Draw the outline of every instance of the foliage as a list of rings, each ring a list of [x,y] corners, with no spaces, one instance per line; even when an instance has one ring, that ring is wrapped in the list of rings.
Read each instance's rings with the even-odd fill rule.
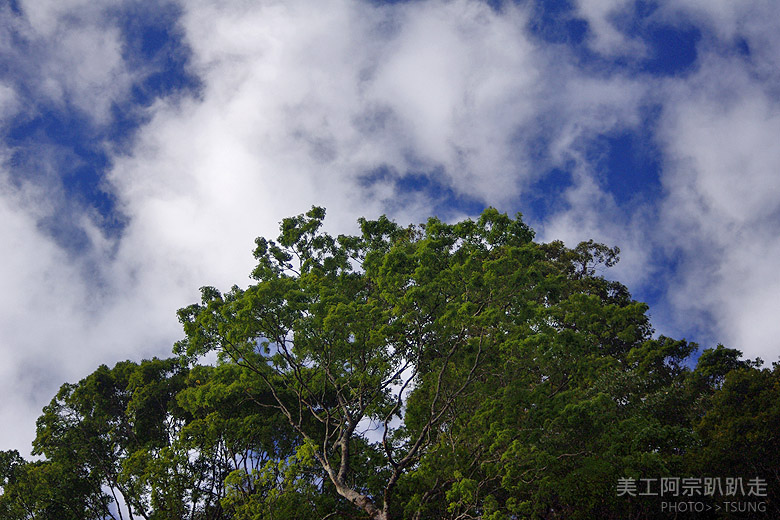
[[[384,217],[374,221],[360,219],[360,235],[334,237],[321,230],[325,211],[316,207],[306,214],[283,220],[278,241],[258,238],[252,286],[223,291],[203,287],[201,301],[179,311],[186,337],[174,346],[179,358],[102,366],[78,384],[65,384],[40,418],[34,449],[44,460],[27,463],[15,452],[0,452],[0,518],[171,518],[212,519],[373,518],[378,519],[663,518],[659,497],[618,495],[618,480],[698,475],[758,477],[768,482],[769,502],[777,496],[778,369],[761,369],[761,361],[742,361],[741,352],[721,346],[703,351],[694,370],[688,367],[697,345],[653,334],[646,305],[632,299],[626,287],[602,276],[618,259],[619,250],[589,241],[570,249],[559,242],[539,244],[523,221],[488,208],[478,219],[449,224],[433,219],[420,226],[402,227]],[[195,360],[213,350],[219,354],[216,366],[201,366]]]

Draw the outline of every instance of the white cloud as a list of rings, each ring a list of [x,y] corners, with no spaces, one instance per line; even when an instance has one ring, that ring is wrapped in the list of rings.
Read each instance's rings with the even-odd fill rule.
[[[574,159],[576,181],[564,197],[570,207],[540,225],[545,239],[560,237],[571,243],[590,237],[621,246],[623,259],[616,271],[619,280],[668,292],[654,313],[661,333],[698,332],[701,341],[721,342],[768,361],[778,359],[780,327],[772,316],[779,312],[780,277],[775,266],[780,243],[780,153],[775,143],[780,127],[780,35],[776,24],[780,10],[774,2],[759,2],[747,5],[731,2],[707,2],[689,1],[664,3],[653,16],[653,23],[696,23],[704,34],[697,46],[698,61],[692,73],[664,80],[645,78],[645,89],[635,87],[636,77],[619,87],[614,74],[611,93],[607,83],[596,81],[591,91],[605,93],[604,100],[624,96],[627,102],[606,103],[614,118],[596,131],[639,128],[631,114],[637,104],[656,105],[663,109],[656,135],[647,135],[658,143],[661,152],[664,198],[657,208],[643,206],[631,215],[620,212],[609,195],[593,181],[598,177],[598,159],[582,153],[580,125],[611,119],[595,112],[568,119],[572,132],[562,132],[556,146],[558,160]],[[619,55],[630,36],[620,33],[613,21],[626,2],[579,2],[580,14],[589,21],[592,37],[589,43],[598,52]],[[659,271],[652,262],[661,253],[678,261],[677,272]],[[746,41],[747,55],[738,52],[739,39]],[[565,93],[565,99],[576,99],[580,92]]]
[[[181,332],[175,320],[175,309],[196,299],[197,289],[191,277],[186,278],[187,288],[182,287],[174,264],[161,276],[156,264],[163,261],[147,251],[137,251],[132,259],[123,258],[112,262],[114,244],[105,239],[87,216],[81,217],[80,225],[92,236],[93,250],[76,256],[59,247],[38,223],[55,213],[48,189],[28,183],[15,187],[4,170],[0,182],[0,240],[3,244],[3,253],[0,259],[0,282],[5,296],[0,303],[0,350],[3,360],[0,370],[0,420],[4,426],[0,432],[0,449],[16,448],[25,453],[34,435],[35,419],[63,382],[76,382],[103,363],[111,365],[120,360],[169,354],[173,339]]]
[[[123,101],[128,94],[133,78],[122,57],[122,41],[117,19],[111,11],[119,2],[87,2],[79,0],[20,2],[21,16],[6,14],[6,30],[15,32],[15,39],[4,41],[4,51],[13,60],[15,77],[24,82],[31,104],[45,101],[59,108],[66,103],[76,106],[96,123],[103,124],[110,122],[112,103]]]
[[[97,5],[89,0],[20,0],[19,4],[20,8],[33,31],[43,37],[48,38],[56,35],[63,28],[63,24],[67,24],[79,21],[84,21],[91,24],[101,21],[102,17],[100,13],[105,9],[121,4],[121,0],[104,0]]]
[[[546,65],[537,61],[541,56],[525,33],[526,17],[522,11],[508,8],[503,17],[494,13],[485,5],[472,2],[456,2],[445,4],[430,2],[421,7],[410,6],[406,9],[399,34],[391,41],[368,88],[368,95],[383,105],[391,108],[403,127],[404,147],[414,151],[421,160],[445,168],[455,188],[498,203],[504,203],[518,193],[518,178],[532,174],[523,167],[523,157],[510,145],[514,132],[528,124],[540,112],[537,102],[544,98],[541,71]]]
[[[631,11],[634,7],[630,1],[626,0],[575,0],[578,15],[588,22],[589,36],[588,44],[596,51],[607,55],[617,55],[637,57],[643,56],[646,52],[645,45],[627,34],[624,27],[620,27],[616,20],[619,16],[629,17]]]
[[[770,261],[778,254],[776,173],[780,157],[772,141],[780,127],[769,67],[773,37],[745,22],[738,22],[755,48],[753,66],[734,58],[704,57],[698,74],[661,81],[604,71],[584,72],[563,46],[544,46],[527,35],[527,12],[507,5],[499,14],[480,2],[466,0],[414,2],[382,7],[358,1],[311,2],[214,2],[194,0],[182,4],[181,29],[192,50],[191,69],[203,82],[196,97],[157,100],[128,150],[115,154],[107,181],[128,221],[120,240],[106,238],[87,216],[75,217],[94,245],[79,256],[63,252],[37,224],[53,214],[58,191],[29,183],[14,187],[5,173],[0,182],[0,240],[13,246],[3,258],[0,275],[10,297],[0,305],[0,346],[4,357],[2,394],[23,396],[0,410],[0,424],[26,411],[25,426],[0,431],[0,450],[31,436],[33,418],[62,382],[81,378],[102,362],[167,354],[180,333],[174,310],[197,300],[197,286],[245,284],[255,235],[276,236],[278,221],[316,204],[328,207],[327,227],[339,233],[354,230],[356,217],[390,211],[399,222],[420,222],[432,211],[428,193],[399,193],[393,174],[426,173],[456,192],[513,212],[524,191],[550,167],[571,169],[575,183],[563,197],[568,208],[540,224],[543,239],[563,238],[572,244],[592,237],[623,249],[618,278],[631,284],[651,284],[659,269],[650,260],[662,244],[683,255],[683,272],[671,295],[682,320],[707,312],[718,317],[718,334],[749,354],[770,356],[772,297],[779,285]],[[123,55],[120,32],[96,3],[26,3],[26,32],[43,67],[22,70],[41,85],[34,95],[81,105],[96,124],[104,124],[111,103],[125,94],[134,77]],[[621,209],[602,184],[599,159],[588,154],[594,136],[645,129],[641,108],[651,102],[665,109],[658,138],[665,155],[663,181],[667,199],[661,208]],[[634,44],[616,32],[609,18],[620,2],[579,5],[595,28],[594,45],[617,55]],[[19,100],[10,88],[0,91],[0,105],[17,111]],[[366,173],[386,165],[389,177],[368,183]],[[56,154],[41,154],[56,171]]]
[[[15,91],[12,86],[0,84],[0,120],[4,120],[8,117],[16,112],[18,108],[18,98]]]
[[[102,363],[113,363],[123,358],[164,353],[178,328],[170,310],[180,303],[171,304],[166,294],[154,296],[147,286],[139,297],[129,290],[132,284],[119,284],[111,275],[112,244],[97,228],[88,213],[79,214],[78,205],[66,206],[60,176],[62,171],[69,171],[77,159],[69,148],[46,141],[31,143],[17,137],[14,148],[0,148],[0,241],[4,248],[0,260],[0,283],[6,296],[0,304],[0,353],[3,359],[0,382],[0,424],[0,449],[17,448],[24,452],[29,450],[37,415],[63,382],[78,380]],[[1,10],[0,45],[6,70],[0,90],[0,117],[5,125],[15,115],[29,122],[48,110],[64,114],[73,108],[88,120],[87,128],[110,123],[112,104],[123,101],[134,78],[124,60],[120,29],[108,11],[119,2],[20,2],[21,14],[12,13],[6,6]],[[74,220],[69,224],[91,236],[92,249],[78,254],[61,247],[70,237],[60,237],[59,245],[46,230],[47,222],[55,225],[64,219]],[[161,301],[166,303],[164,310],[157,307]]]
[[[560,134],[559,142],[619,123],[623,105],[635,105],[637,96],[607,82],[600,89],[598,80],[570,81],[564,57],[536,47],[526,35],[524,11],[510,8],[500,15],[479,2],[462,0],[377,7],[361,2],[333,2],[326,11],[320,3],[218,4],[188,1],[180,24],[193,52],[192,66],[204,85],[197,98],[161,100],[149,108],[150,120],[139,132],[129,153],[115,156],[108,180],[128,223],[118,244],[103,238],[87,218],[83,223],[95,243],[92,252],[76,258],[64,254],[37,227],[36,205],[14,206],[18,194],[5,194],[3,200],[22,221],[7,234],[29,237],[29,246],[16,251],[15,266],[4,269],[21,281],[15,292],[49,270],[56,285],[21,302],[27,313],[4,325],[0,335],[19,352],[29,352],[32,359],[53,359],[55,367],[45,383],[17,374],[21,392],[35,391],[37,408],[42,395],[51,396],[61,382],[85,375],[99,363],[150,354],[165,355],[180,334],[174,310],[195,300],[197,287],[209,283],[223,288],[244,283],[252,264],[252,239],[259,234],[275,237],[278,221],[318,203],[329,208],[328,227],[341,232],[354,228],[358,215],[376,216],[389,207],[400,222],[421,221],[429,215],[431,205],[425,194],[400,194],[390,179],[371,186],[359,183],[365,174],[383,165],[398,173],[443,168],[441,181],[459,193],[480,197],[495,205],[509,205],[536,173],[529,157],[540,152],[517,138],[542,131]],[[112,76],[126,69],[115,49],[117,34],[110,24],[102,32],[93,24],[82,39],[68,32],[84,21],[60,27],[70,11],[52,8],[29,23],[40,34],[43,63],[59,63],[55,42],[68,42],[66,48],[101,47],[82,59],[79,51],[67,66],[42,68],[41,75],[56,86],[64,99],[86,99]],[[32,337],[18,334],[41,311],[50,318]],[[71,86],[60,72],[65,69],[81,70]],[[586,118],[599,113],[599,122],[571,123],[572,117]],[[89,113],[98,123],[104,117],[102,108]],[[53,344],[59,348],[57,356],[45,356]],[[117,93],[109,89],[101,99],[110,101]]]
[[[10,188],[4,175],[0,180],[0,241],[3,245],[0,273],[0,282],[5,296],[0,303],[0,346],[4,363],[0,364],[0,411],[4,427],[0,436],[0,445],[24,448],[25,443],[17,442],[23,439],[29,443],[40,408],[51,395],[52,386],[46,383],[46,374],[53,371],[60,375],[73,376],[72,346],[82,340],[79,324],[71,320],[71,310],[83,304],[85,295],[80,285],[71,283],[78,274],[63,252],[42,236],[36,225],[37,217],[45,213],[47,204],[41,193],[34,193],[30,188],[10,193]]]
[[[426,170],[442,167],[456,188],[482,196],[507,198],[516,192],[517,156],[508,145],[515,129],[535,114],[533,103],[539,94],[537,63],[533,63],[534,50],[524,34],[525,17],[514,8],[501,17],[479,2],[433,2],[388,8],[378,8],[355,2],[333,2],[326,11],[317,3],[272,4],[255,10],[214,8],[210,3],[189,4],[184,21],[190,43],[196,51],[196,67],[206,79],[205,102],[234,107],[251,122],[254,134],[244,139],[271,139],[263,144],[284,147],[284,153],[312,156],[324,176],[332,165],[333,175],[349,178],[384,164],[404,173],[407,169]],[[492,176],[492,184],[481,181],[486,174]]]
[[[706,312],[714,319],[715,337],[753,356],[759,355],[768,361],[776,360],[780,350],[775,339],[780,333],[780,324],[769,316],[780,311],[780,305],[770,296],[780,294],[780,275],[775,267],[780,245],[780,156],[775,137],[780,131],[780,100],[768,96],[765,83],[758,82],[745,60],[704,56],[702,68],[688,84],[676,86],[666,108],[662,132],[667,153],[664,183],[669,195],[664,205],[664,234],[684,255],[685,260],[672,294],[678,310]]]

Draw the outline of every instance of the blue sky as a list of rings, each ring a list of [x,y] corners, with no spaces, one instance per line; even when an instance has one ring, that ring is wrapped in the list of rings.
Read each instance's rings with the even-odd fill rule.
[[[686,338],[709,348],[720,342],[771,362],[779,357],[780,269],[780,4],[772,1],[693,0],[659,1],[580,0],[520,1],[437,0],[400,2],[338,0],[142,2],[138,0],[15,0],[0,7],[0,281],[4,297],[0,305],[0,449],[28,450],[37,415],[63,382],[79,380],[101,363],[166,355],[181,334],[174,311],[196,300],[200,285],[247,284],[255,236],[275,236],[280,219],[323,204],[330,232],[354,232],[356,218],[387,214],[401,223],[422,222],[432,213],[450,221],[475,215],[489,204],[509,213],[521,212],[543,242],[560,238],[570,245],[591,238],[622,248],[622,262],[608,274],[626,283],[636,298],[648,302],[657,333]]]

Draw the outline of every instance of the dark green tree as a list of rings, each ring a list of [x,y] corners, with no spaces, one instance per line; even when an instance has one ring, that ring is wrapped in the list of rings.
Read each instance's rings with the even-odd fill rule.
[[[406,509],[409,518],[624,518],[632,514],[648,514],[656,504],[616,496],[616,482],[621,478],[660,477],[670,475],[682,464],[681,456],[694,441],[685,414],[684,380],[688,372],[683,363],[696,345],[663,337],[653,339],[646,305],[632,300],[626,288],[597,275],[599,268],[614,264],[617,251],[587,242],[570,251],[559,243],[525,247],[531,256],[501,255],[502,272],[512,274],[510,279],[493,279],[493,298],[502,287],[507,293],[497,301],[508,302],[500,319],[503,339],[492,356],[484,356],[480,368],[483,374],[460,401],[450,421],[410,479],[413,492]],[[416,409],[409,406],[406,421],[411,421]],[[418,385],[414,393],[427,393],[425,385]]]
[[[171,445],[188,419],[187,415],[176,403],[175,397],[184,386],[187,371],[176,359],[162,360],[155,359],[138,364],[128,361],[119,363],[112,369],[102,366],[77,384],[64,384],[39,419],[37,435],[33,444],[34,454],[45,455],[47,461],[34,469],[63,476],[52,488],[62,492],[70,506],[68,515],[58,518],[161,518],[182,517],[199,501],[184,491],[181,482],[185,471],[164,472],[170,479],[159,478],[153,487],[148,480],[155,464],[172,456]],[[180,457],[178,463],[187,465]]]
[[[238,519],[261,518],[307,518],[310,511],[321,509],[333,510],[336,506],[332,497],[322,489],[321,483],[324,476],[320,467],[303,460],[298,452],[301,441],[300,437],[291,427],[286,418],[273,407],[273,399],[262,381],[251,371],[236,363],[223,363],[216,366],[194,366],[188,377],[190,385],[178,394],[176,401],[194,417],[182,430],[174,446],[187,456],[196,473],[200,473],[202,482],[208,482],[210,493],[221,498],[220,504],[227,517]]]
[[[16,451],[0,452],[0,482],[2,489],[0,496],[0,518],[7,520],[41,520],[51,518],[59,518],[67,520],[75,520],[79,518],[106,518],[104,504],[99,495],[94,495],[90,481],[81,474],[71,472],[61,464],[49,461],[26,462]]]
[[[702,416],[693,425],[700,442],[699,448],[690,453],[688,462],[692,473],[708,477],[724,479],[741,479],[742,488],[731,499],[745,502],[761,502],[766,506],[765,510],[753,511],[755,519],[780,515],[780,399],[780,364],[775,363],[772,368],[759,368],[761,360],[747,361],[739,360],[740,352],[720,346],[715,350],[704,351],[693,375],[696,382],[703,378],[714,386],[714,392],[704,395],[706,402]],[[751,517],[748,513],[740,517]]]

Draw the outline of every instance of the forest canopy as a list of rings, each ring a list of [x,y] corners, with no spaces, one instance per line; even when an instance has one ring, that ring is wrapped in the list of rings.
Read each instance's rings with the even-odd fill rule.
[[[562,242],[538,243],[519,214],[513,218],[489,208],[477,219],[448,224],[433,217],[421,225],[401,226],[387,218],[360,221],[360,234],[332,236],[322,230],[325,209],[314,207],[306,214],[284,219],[278,239],[257,238],[252,285],[222,291],[212,287],[201,288],[201,301],[178,311],[185,335],[174,347],[175,357],[103,366],[76,384],[65,383],[38,420],[34,451],[40,460],[26,461],[15,451],[0,452],[1,519],[288,519],[365,518],[376,519],[665,518],[669,503],[691,498],[727,519],[724,502],[752,505],[755,515],[780,514],[780,440],[780,367],[743,359],[740,352],[720,345],[702,351],[694,365],[695,344],[654,334],[646,304],[634,300],[625,286],[604,276],[618,260],[619,249],[588,241],[569,249]],[[662,482],[685,481],[692,495],[641,492]],[[199,358],[216,351],[217,364],[199,364]],[[743,492],[726,493],[737,480]]]

